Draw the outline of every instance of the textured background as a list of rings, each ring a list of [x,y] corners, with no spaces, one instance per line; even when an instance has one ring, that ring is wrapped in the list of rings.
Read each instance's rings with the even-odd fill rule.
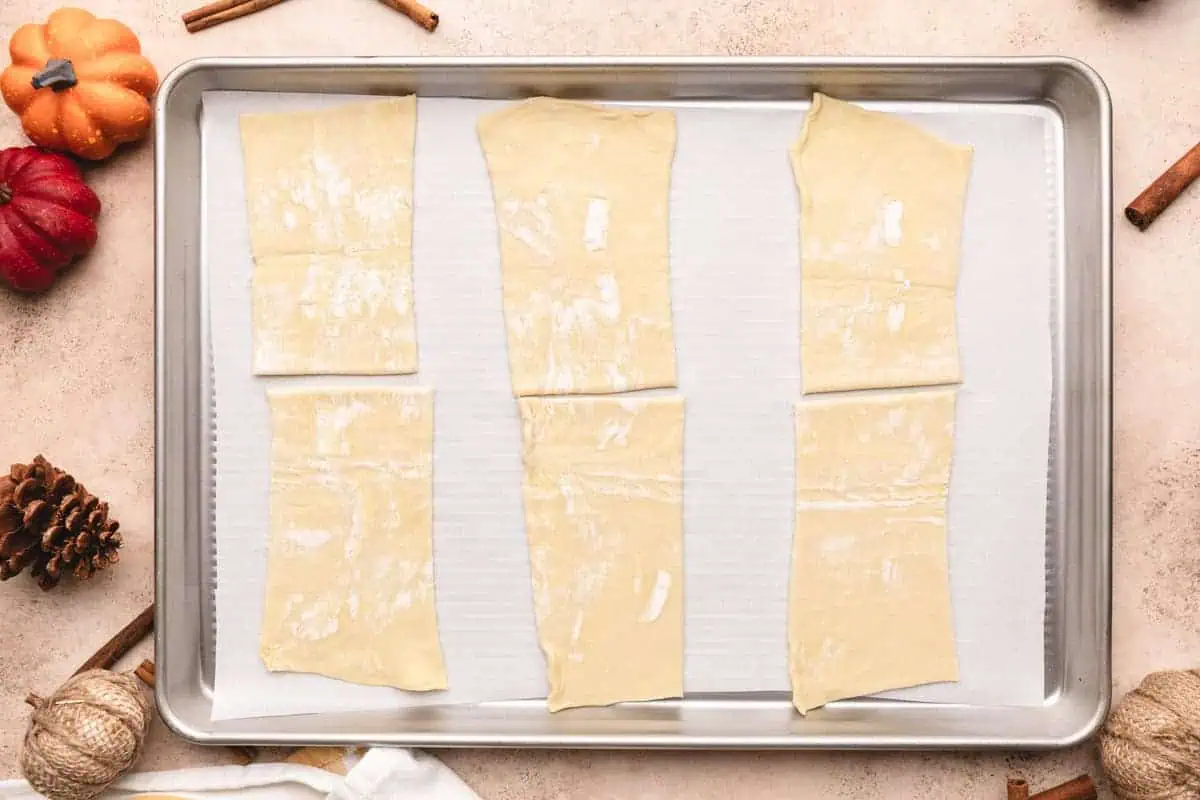
[[[1200,48],[1200,4],[1192,0],[1154,0],[1133,6],[1111,0],[641,0],[437,0],[442,27],[431,37],[372,0],[301,0],[191,37],[177,16],[200,0],[76,0],[80,5],[131,24],[163,73],[183,60],[204,55],[616,54],[969,55],[1071,55],[1091,63],[1109,83],[1115,108],[1115,201],[1119,207],[1200,138]],[[88,177],[106,204],[99,248],[44,297],[31,299],[0,293],[0,461],[26,460],[41,451],[111,502],[128,542],[118,569],[90,583],[44,595],[27,579],[0,584],[0,777],[14,776],[17,750],[27,715],[21,700],[29,689],[49,692],[100,644],[152,599],[153,372],[152,149],[143,145],[91,170]],[[1116,408],[1114,676],[1117,697],[1132,688],[1148,670],[1200,663],[1200,415],[1200,371],[1189,355],[1200,334],[1194,291],[1200,290],[1200,191],[1194,190],[1143,235],[1120,219],[1116,226]],[[487,799],[517,798],[938,797],[1002,798],[1004,774],[1020,769],[1037,788],[1098,768],[1094,746],[1056,754],[723,754],[455,752],[444,758]],[[156,729],[144,769],[226,762],[225,752],[185,745]],[[0,36],[7,38],[22,22],[42,20],[56,5],[52,0],[4,0],[0,5]],[[23,142],[16,119],[0,112],[0,147]]]

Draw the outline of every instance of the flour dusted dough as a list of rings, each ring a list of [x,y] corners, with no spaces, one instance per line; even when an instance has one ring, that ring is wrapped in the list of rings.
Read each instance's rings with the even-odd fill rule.
[[[955,300],[964,202],[972,155],[971,148],[950,144],[893,115],[870,111],[817,94],[790,157],[801,201],[802,296],[801,303],[803,392],[808,393],[868,388],[946,384],[960,381]]]
[[[253,275],[254,369],[257,374],[396,374],[416,372],[417,356],[412,291],[412,197],[416,104],[412,97],[313,111],[248,115],[241,118],[251,243],[255,266]]]
[[[260,654],[268,670],[316,673],[361,684],[386,685],[414,691],[445,689],[447,684],[435,613],[432,550],[432,467],[433,401],[431,389],[387,389],[339,390],[268,390],[272,421],[269,554]]]
[[[957,680],[957,664],[950,603],[946,543],[946,504],[953,440],[955,389],[940,389],[866,396],[839,396],[801,402],[797,407],[797,506],[789,616],[789,661],[794,706],[803,712],[834,700],[932,682]]]
[[[537,97],[481,119],[478,128],[492,183],[500,236],[504,306],[512,380],[515,395],[607,393],[676,385],[676,372],[670,302],[668,252],[668,196],[676,133],[674,114],[665,111],[623,110]]]
[[[682,493],[683,400],[678,398],[531,398],[520,400],[524,448],[524,501],[538,631],[547,664],[550,710],[681,696],[683,668]]]

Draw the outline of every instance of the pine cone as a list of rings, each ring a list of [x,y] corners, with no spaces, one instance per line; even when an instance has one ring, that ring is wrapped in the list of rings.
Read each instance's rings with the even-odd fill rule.
[[[0,475],[0,582],[20,574],[27,567],[42,589],[48,590],[57,585],[62,575],[69,570],[77,578],[88,579],[94,572],[118,561],[118,550],[122,543],[118,521],[108,518],[108,505],[87,491],[83,485],[39,455],[31,464],[14,464],[8,475]]]

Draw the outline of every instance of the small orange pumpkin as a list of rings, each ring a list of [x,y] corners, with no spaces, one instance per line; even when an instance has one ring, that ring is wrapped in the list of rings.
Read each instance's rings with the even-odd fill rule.
[[[27,24],[18,29],[9,43],[12,64],[0,76],[0,91],[9,107],[20,116],[26,134],[37,146],[70,152],[87,159],[97,160],[109,157],[119,144],[140,140],[148,133],[152,119],[151,99],[158,85],[158,75],[153,65],[141,55],[139,39],[127,26],[115,20],[98,18],[83,9],[61,8],[51,14],[45,24]]]

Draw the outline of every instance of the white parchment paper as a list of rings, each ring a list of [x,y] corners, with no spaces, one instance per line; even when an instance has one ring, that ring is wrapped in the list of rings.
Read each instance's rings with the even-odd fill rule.
[[[237,117],[246,112],[311,108],[364,98],[208,92],[203,111],[205,238],[216,409],[216,719],[472,702],[545,696],[544,665],[536,640],[521,504],[520,428],[508,376],[501,302],[498,237],[486,169],[474,130],[477,117],[504,104],[490,101],[422,98],[418,103],[415,185],[414,272],[420,372],[401,378],[257,378],[251,374],[250,256]],[[786,154],[803,121],[803,105],[750,104],[735,108],[692,104],[677,108],[679,137],[671,191],[671,272],[680,393],[687,398],[685,449],[685,688],[690,692],[787,691],[787,595],[794,506],[793,406],[799,397],[799,257],[797,196]],[[996,705],[1036,705],[1044,697],[1045,508],[1051,388],[1051,285],[1056,262],[1052,219],[1056,196],[1050,116],[1029,108],[892,106],[941,136],[975,146],[959,292],[959,330],[963,367],[949,505],[951,580],[961,681],[889,693],[894,698]],[[350,385],[390,383],[428,385],[435,389],[434,528],[438,617],[451,689],[433,696],[355,685],[312,675],[267,673],[258,658],[268,521],[269,417],[264,388],[271,384]]]

